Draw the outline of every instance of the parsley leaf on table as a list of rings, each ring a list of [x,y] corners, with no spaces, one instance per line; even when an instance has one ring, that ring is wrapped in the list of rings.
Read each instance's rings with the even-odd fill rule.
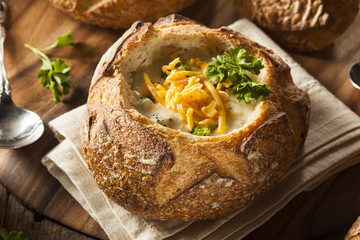
[[[23,232],[19,232],[13,231],[7,232],[7,230],[3,228],[1,229],[0,230],[0,235],[2,240],[27,240],[27,238],[25,238]]]
[[[44,51],[46,51],[55,48],[68,45],[74,45],[75,43],[75,39],[71,36],[73,32],[71,31],[73,30],[68,30],[70,31],[58,37],[56,42],[49,46],[41,50]]]
[[[41,68],[37,71],[37,77],[40,78],[40,82],[45,88],[49,88],[53,93],[54,103],[59,103],[61,100],[61,96],[69,93],[70,83],[72,82],[70,72],[70,67],[67,66],[64,61],[60,59],[56,59],[55,61],[49,59],[48,56],[39,50],[25,43],[25,46],[32,51],[42,60],[43,64]]]
[[[70,73],[70,69],[63,60],[59,58],[55,60],[50,60],[50,58],[40,50],[28,44],[25,44],[25,47],[29,49],[41,59],[43,63],[42,67],[37,71],[37,77],[40,78],[40,82],[45,88],[49,88],[53,93],[54,104],[61,102],[61,96],[69,93],[70,83],[72,82]],[[43,50],[43,51],[67,45],[74,45],[74,38],[71,37],[72,31],[70,31],[63,35],[59,36],[56,42]]]
[[[264,97],[268,97],[271,92],[264,83],[253,82],[247,73],[248,72],[256,75],[260,75],[260,70],[264,67],[259,59],[254,56],[246,56],[246,49],[231,48],[230,51],[216,57],[212,58],[207,67],[205,75],[215,86],[219,83],[224,83],[230,80],[232,84],[227,88],[240,102],[243,101],[248,104],[250,104],[252,99],[260,100]]]

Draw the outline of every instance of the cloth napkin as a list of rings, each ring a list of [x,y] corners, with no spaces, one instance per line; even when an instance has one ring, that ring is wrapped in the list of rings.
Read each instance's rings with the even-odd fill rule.
[[[102,227],[110,239],[132,240],[149,239],[240,239],[264,223],[283,207],[300,192],[312,189],[330,176],[358,162],[360,157],[355,157],[360,154],[360,117],[353,112],[324,88],[318,81],[311,76],[285,52],[251,22],[243,19],[236,22],[230,26],[249,38],[273,50],[292,68],[291,72],[296,85],[309,92],[311,100],[311,113],[310,130],[303,149],[291,166],[286,176],[267,194],[259,201],[233,214],[217,220],[193,222],[177,222],[150,220],[136,216],[114,203],[103,194],[98,188],[82,159],[79,132],[80,120],[85,107],[83,105],[53,120],[49,124],[61,143],[45,156],[42,161],[52,175],[58,179],[66,189]]]

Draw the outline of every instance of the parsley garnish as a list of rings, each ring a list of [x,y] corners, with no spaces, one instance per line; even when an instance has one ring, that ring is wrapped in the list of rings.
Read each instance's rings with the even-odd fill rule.
[[[264,83],[253,82],[245,71],[258,75],[263,67],[261,61],[254,56],[246,56],[246,49],[231,48],[230,50],[222,55],[218,55],[217,57],[213,57],[209,63],[206,70],[205,75],[215,86],[219,83],[224,83],[228,80],[231,80],[231,85],[227,88],[240,102],[243,101],[247,104],[250,104],[252,99],[260,100],[264,97],[268,97],[271,92]]]
[[[43,63],[42,67],[37,71],[37,77],[40,78],[40,82],[45,88],[49,88],[53,93],[54,103],[59,103],[61,100],[61,96],[69,93],[70,83],[72,82],[70,73],[70,69],[63,60],[59,58],[55,60],[50,60],[49,57],[40,50],[30,45],[26,44],[24,45],[29,49],[41,59]],[[43,51],[67,45],[73,45],[75,40],[71,37],[72,31],[70,31],[63,35],[59,36],[56,42],[48,47],[46,47]]]
[[[49,46],[41,50],[44,51],[45,51],[59,47],[69,45],[73,45],[75,44],[75,40],[72,36],[72,30],[68,30],[70,31],[58,37],[56,42]]]
[[[19,232],[13,231],[7,232],[7,230],[3,228],[4,229],[0,229],[0,235],[2,240],[27,240],[27,238],[25,238],[23,232]]]
[[[272,91],[268,89],[264,83],[260,83],[254,82],[250,81],[252,82],[244,82],[239,84],[234,88],[230,89],[230,91],[239,101],[243,100],[246,104],[250,104],[252,99],[256,99],[259,100],[263,98],[264,97],[268,97],[269,93]]]
[[[201,136],[208,136],[212,135],[212,131],[218,126],[216,125],[212,126],[208,125],[195,125],[191,131],[190,133],[194,135]]]

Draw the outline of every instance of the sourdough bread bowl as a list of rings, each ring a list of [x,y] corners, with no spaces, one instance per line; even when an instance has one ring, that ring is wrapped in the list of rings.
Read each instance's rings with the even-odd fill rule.
[[[241,18],[245,17],[250,19],[256,23],[261,27],[276,41],[288,50],[296,52],[306,52],[319,50],[329,45],[337,37],[346,30],[349,25],[353,22],[359,11],[359,0],[263,0],[232,0],[235,8],[238,11]]]
[[[210,29],[194,21],[178,15],[171,15],[160,19],[154,24],[137,22],[104,54],[97,67],[90,86],[87,108],[82,121],[81,134],[84,158],[99,187],[108,197],[134,214],[151,219],[172,220],[192,220],[215,219],[239,210],[257,200],[276,184],[283,176],[305,141],[309,124],[309,98],[307,93],[296,87],[292,80],[289,67],[276,55],[270,50],[245,38],[241,34],[226,27],[218,29]],[[196,58],[200,56],[204,59],[214,57],[234,47],[245,49],[248,55],[256,56],[264,66],[256,81],[264,83],[272,91],[268,96],[240,106],[254,106],[239,128],[227,129],[222,133],[216,132],[210,136],[196,136],[185,130],[167,127],[165,123],[147,115],[147,107],[142,108],[141,103],[143,98],[138,96],[137,88],[144,85],[144,79],[136,77],[146,71],[152,79],[150,72],[165,63],[163,59],[174,53],[184,58],[191,57]],[[155,102],[149,102],[148,108],[160,105]],[[160,75],[160,68],[156,72]],[[227,121],[231,122],[230,115]]]
[[[358,217],[349,230],[346,236],[345,236],[344,240],[355,240],[360,239],[360,217]]]
[[[130,27],[133,22],[138,21],[147,21],[151,22],[155,21],[160,17],[168,15],[168,14],[178,12],[193,4],[197,0],[150,0],[152,1],[144,0],[49,0],[53,5],[65,13],[73,17],[86,23],[103,27],[117,29],[125,29]]]

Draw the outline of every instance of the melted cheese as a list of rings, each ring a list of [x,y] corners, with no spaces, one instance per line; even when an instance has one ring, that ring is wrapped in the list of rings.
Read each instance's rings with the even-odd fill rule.
[[[189,128],[187,122],[185,112],[183,116],[185,120],[185,122],[180,115],[173,111],[167,108],[159,103],[154,103],[149,99],[142,99],[138,101],[137,110],[155,122],[171,128],[185,132],[189,132]],[[241,103],[234,97],[231,94],[228,99],[227,104],[230,110],[228,115],[225,129],[223,133],[224,134],[243,128],[249,121],[257,106],[258,106],[258,101],[253,101],[249,106],[245,103],[241,102]],[[208,118],[199,123],[207,125],[214,125],[218,122]],[[218,135],[218,133],[214,133],[214,135]]]
[[[166,73],[167,76],[163,84],[152,83],[147,74],[143,73],[145,84],[152,98],[153,98],[159,103],[179,114],[182,119],[187,122],[189,130],[191,131],[195,124],[199,124],[206,119],[212,119],[218,121],[218,133],[223,133],[225,128],[226,120],[226,113],[222,98],[221,98],[219,93],[220,89],[215,89],[214,85],[206,79],[205,74],[207,64],[198,58],[190,60],[190,64],[196,70],[189,70],[182,66],[176,67],[181,62],[179,57],[177,57],[168,64],[162,66],[162,72]],[[226,101],[227,95],[222,94],[222,96]],[[208,121],[212,123],[216,121]]]
[[[224,106],[222,101],[219,95],[217,90],[214,88],[213,84],[206,80],[205,79],[204,83],[206,87],[210,92],[212,96],[215,100],[219,108],[218,127],[218,133],[223,133],[225,129],[226,120],[226,115]]]
[[[137,110],[155,122],[171,128],[186,132],[190,132],[195,124],[213,125],[218,125],[217,132],[212,135],[224,134],[244,127],[252,117],[255,110],[258,105],[258,101],[253,100],[251,105],[240,103],[235,97],[221,90],[221,83],[216,89],[211,82],[207,81],[204,75],[207,64],[199,58],[191,59],[189,62],[192,67],[198,69],[193,71],[175,69],[176,65],[181,62],[178,56],[174,54],[174,59],[168,64],[163,64],[158,66],[148,67],[143,71],[143,78],[139,72],[133,74],[134,80],[134,88],[139,96],[144,95],[154,98],[157,102],[153,103],[150,99],[137,97],[138,101],[136,105]],[[160,69],[168,75],[165,82],[160,78]],[[255,75],[250,78],[254,78],[261,77]],[[229,83],[224,83],[225,86]]]

